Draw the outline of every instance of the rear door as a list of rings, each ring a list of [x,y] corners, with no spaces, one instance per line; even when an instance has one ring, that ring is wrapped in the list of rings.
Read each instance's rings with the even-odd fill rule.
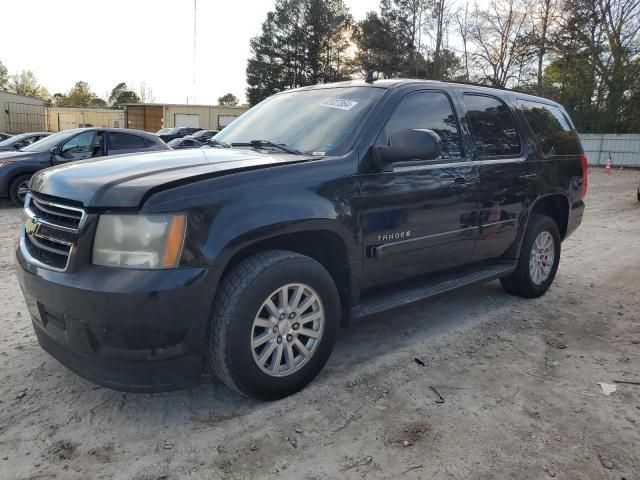
[[[417,90],[404,96],[397,105],[376,140],[376,144],[387,144],[390,134],[406,129],[429,129],[437,133],[443,141],[443,152],[439,159],[416,162],[410,166],[397,167],[390,171],[385,171],[372,165],[360,175],[361,195],[358,201],[365,251],[363,284],[365,288],[449,269],[469,262],[472,254],[476,230],[475,220],[477,175],[475,166],[463,149],[458,119],[448,89]]]
[[[508,99],[474,91],[462,92],[461,101],[474,146],[474,161],[478,167],[479,181],[478,196],[479,204],[477,217],[479,232],[472,259],[474,262],[499,258],[506,254],[516,239],[521,224],[523,224],[530,191],[535,180],[535,164],[527,159],[528,150],[522,130],[508,103]]]

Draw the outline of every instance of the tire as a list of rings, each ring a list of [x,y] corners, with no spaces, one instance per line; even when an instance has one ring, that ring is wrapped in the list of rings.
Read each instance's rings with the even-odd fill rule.
[[[535,298],[544,295],[551,285],[555,277],[560,260],[561,248],[561,240],[558,227],[554,220],[547,216],[539,214],[533,214],[530,218],[515,272],[508,276],[501,278],[500,281],[505,291],[511,294],[527,298]],[[543,244],[550,237],[554,243],[548,248],[547,253],[553,252],[553,258],[549,269],[545,265],[544,260],[549,258],[549,254],[538,253],[532,262],[533,249]],[[537,240],[541,242],[536,245]]]
[[[273,400],[285,397],[299,391],[315,378],[327,362],[334,345],[341,313],[338,291],[332,278],[322,265],[310,258],[293,252],[274,250],[259,253],[241,261],[222,279],[215,298],[209,330],[206,355],[210,368],[227,386],[243,395],[263,400]],[[281,308],[284,303],[284,289],[292,305],[297,297],[301,311],[294,311],[282,318]],[[269,338],[262,346],[254,348],[253,340],[261,341]],[[308,349],[306,358],[299,344]],[[313,334],[316,338],[304,336],[304,331]],[[272,307],[265,306],[270,298],[273,303]],[[307,300],[312,303],[307,309],[304,304]],[[267,357],[266,361],[259,360],[261,355]],[[295,319],[301,319],[297,329]],[[307,320],[313,316],[319,320]],[[268,353],[273,346],[273,354]]]
[[[21,175],[12,180],[9,190],[9,196],[12,201],[16,206],[21,207],[24,205],[24,196],[20,197],[23,193],[22,187],[27,185],[32,175],[30,174],[28,175]]]

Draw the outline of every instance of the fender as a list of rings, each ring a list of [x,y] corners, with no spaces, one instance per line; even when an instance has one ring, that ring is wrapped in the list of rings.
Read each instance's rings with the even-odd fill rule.
[[[511,258],[519,258],[522,245],[528,225],[528,221],[531,215],[531,213],[542,199],[553,196],[555,197],[560,196],[566,199],[569,216],[570,214],[570,200],[567,192],[560,189],[553,189],[552,191],[539,195],[533,200],[523,215],[520,221],[520,228],[517,236],[513,244],[505,254],[506,257]]]
[[[206,180],[153,194],[142,208],[142,212],[167,211],[167,206],[171,205],[171,211],[184,211],[189,216],[182,263],[185,267],[196,266],[223,267],[238,252],[256,242],[299,232],[328,231],[338,236],[343,243],[349,261],[361,261],[361,253],[358,247],[358,229],[352,206],[359,193],[358,177],[354,175],[356,166],[350,154],[344,157],[279,166],[236,173]]]

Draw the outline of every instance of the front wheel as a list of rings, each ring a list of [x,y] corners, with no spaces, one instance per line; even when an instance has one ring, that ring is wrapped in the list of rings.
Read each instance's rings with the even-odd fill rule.
[[[32,175],[21,175],[16,178],[11,182],[9,190],[9,194],[10,198],[16,206],[21,207],[24,205],[24,201],[27,194],[29,190],[28,185]]]
[[[500,279],[502,286],[508,293],[528,298],[535,298],[543,295],[551,285],[555,277],[559,263],[561,248],[561,241],[558,227],[554,220],[547,216],[534,213],[530,218],[515,272],[508,276]]]
[[[207,345],[207,357],[212,370],[226,385],[244,395],[267,400],[282,398],[300,390],[316,377],[327,361],[333,348],[339,323],[340,305],[337,289],[332,278],[322,265],[308,257],[288,251],[267,251],[252,256],[242,261],[223,278],[215,299]]]

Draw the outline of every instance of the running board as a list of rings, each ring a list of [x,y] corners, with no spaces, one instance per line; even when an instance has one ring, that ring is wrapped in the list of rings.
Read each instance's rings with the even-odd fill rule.
[[[516,262],[500,262],[473,268],[459,273],[440,276],[410,282],[405,288],[388,290],[378,295],[365,296],[359,305],[351,309],[351,318],[359,318],[369,316],[417,302],[467,286],[492,280],[505,276],[513,272],[516,267]]]

